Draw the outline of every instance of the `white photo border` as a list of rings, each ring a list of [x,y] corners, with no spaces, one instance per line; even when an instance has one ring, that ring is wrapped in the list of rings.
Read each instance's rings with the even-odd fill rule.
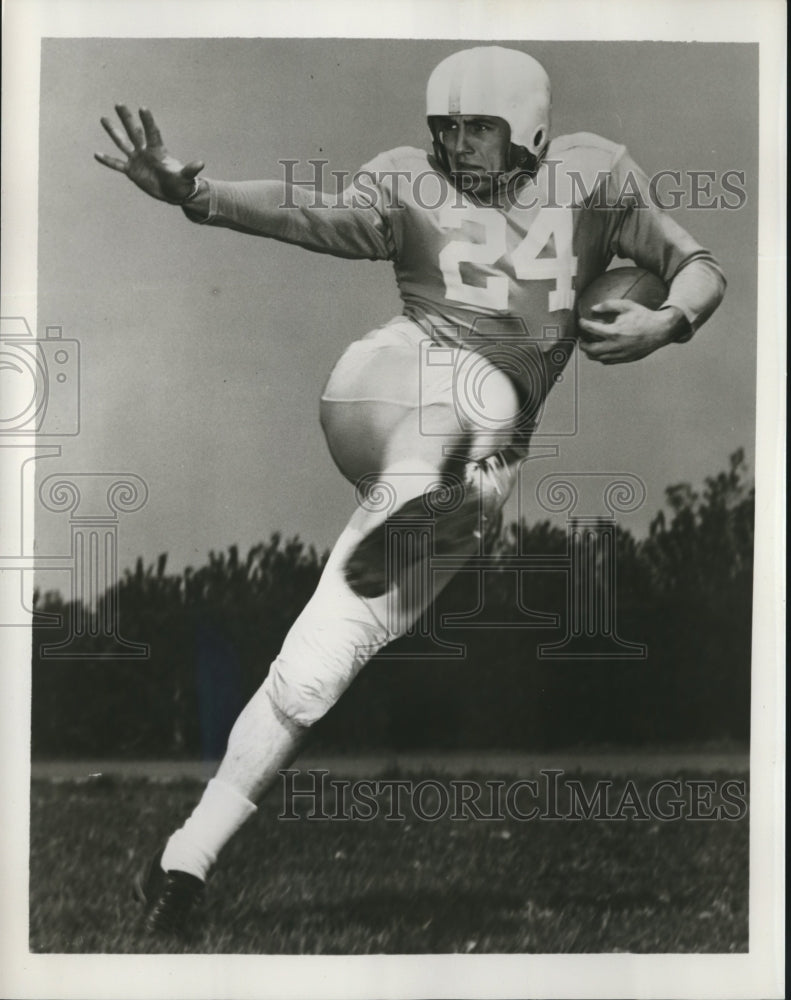
[[[433,0],[410,4],[389,0],[367,5],[353,0],[153,0],[8,0],[4,3],[2,313],[36,319],[37,225],[38,103],[41,38],[48,37],[358,37],[496,39],[726,41],[760,44],[760,182],[756,487],[757,495],[751,739],[750,953],[740,955],[544,955],[315,957],[311,956],[147,956],[31,955],[28,950],[27,901],[29,781],[30,637],[20,629],[4,629],[0,705],[0,778],[4,816],[0,889],[0,994],[9,997],[467,997],[774,997],[783,995],[784,771],[785,698],[783,628],[785,509],[784,373],[785,369],[785,5],[777,0],[599,0],[553,0],[552,4],[514,0]]]

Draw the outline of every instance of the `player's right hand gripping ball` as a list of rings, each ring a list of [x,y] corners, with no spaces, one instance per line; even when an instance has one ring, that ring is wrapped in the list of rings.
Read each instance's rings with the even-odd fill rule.
[[[593,313],[592,307],[609,299],[631,300],[652,310],[659,308],[666,300],[668,292],[667,287],[662,279],[653,273],[638,267],[623,267],[607,271],[592,281],[577,298],[577,312],[579,317],[607,323],[616,317],[614,313]]]

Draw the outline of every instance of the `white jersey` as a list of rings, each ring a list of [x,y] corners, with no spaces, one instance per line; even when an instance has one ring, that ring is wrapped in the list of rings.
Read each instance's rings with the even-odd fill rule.
[[[574,305],[577,293],[604,271],[615,256],[627,258],[663,278],[670,288],[667,304],[676,306],[687,316],[691,333],[714,311],[722,295],[725,281],[716,260],[667,214],[652,204],[648,179],[620,145],[585,133],[554,139],[534,179],[527,179],[509,202],[485,207],[460,192],[425,151],[406,147],[382,153],[363,167],[338,196],[276,181],[229,182],[207,181],[206,190],[184,210],[192,220],[270,237],[342,257],[391,260],[406,316],[433,340],[481,350],[507,340],[510,353],[523,341],[526,353],[524,393],[536,393],[527,376],[534,370],[533,351],[552,352],[553,371],[566,364],[577,335]]]

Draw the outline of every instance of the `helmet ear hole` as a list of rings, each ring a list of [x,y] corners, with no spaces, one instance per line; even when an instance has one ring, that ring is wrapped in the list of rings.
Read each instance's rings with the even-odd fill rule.
[[[540,149],[544,141],[545,132],[543,127],[539,127],[534,134],[533,138],[533,142],[534,150],[537,153]]]

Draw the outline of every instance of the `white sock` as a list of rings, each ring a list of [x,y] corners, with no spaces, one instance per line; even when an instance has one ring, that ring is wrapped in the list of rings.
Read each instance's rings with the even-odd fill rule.
[[[204,880],[222,848],[251,815],[256,811],[257,807],[232,786],[215,778],[210,780],[199,803],[181,828],[170,837],[163,853],[161,866],[165,871],[176,870],[186,872]]]

